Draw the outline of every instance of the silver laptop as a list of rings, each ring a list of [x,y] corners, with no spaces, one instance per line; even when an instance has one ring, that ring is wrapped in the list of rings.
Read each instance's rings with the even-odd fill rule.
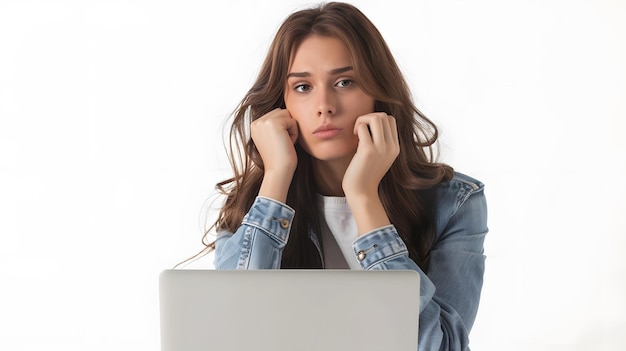
[[[298,270],[164,270],[160,276],[160,322],[162,351],[251,351],[293,351],[373,350],[417,351],[419,308],[419,274],[413,271]]]

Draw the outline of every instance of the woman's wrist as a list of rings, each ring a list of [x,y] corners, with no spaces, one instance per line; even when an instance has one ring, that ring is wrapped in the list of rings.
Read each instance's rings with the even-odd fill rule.
[[[386,226],[391,224],[389,218],[379,197],[377,191],[375,192],[365,193],[356,195],[346,193],[346,199],[356,222],[359,236],[372,231],[372,230]]]
[[[286,203],[287,194],[293,177],[293,172],[276,172],[266,171],[260,187],[258,195],[276,200],[281,202]]]

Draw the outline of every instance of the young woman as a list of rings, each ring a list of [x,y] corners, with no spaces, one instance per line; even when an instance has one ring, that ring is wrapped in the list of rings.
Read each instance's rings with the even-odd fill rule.
[[[482,183],[435,161],[433,147],[437,139],[437,127],[414,106],[410,91],[384,40],[373,24],[356,7],[341,3],[328,3],[290,15],[278,30],[256,81],[238,106],[231,129],[231,160],[235,176],[216,185],[226,198],[214,227],[218,233],[217,240],[208,246],[215,249],[215,265],[217,269],[340,268],[371,270],[412,269],[421,275],[419,350],[465,350],[468,346],[468,336],[477,312],[484,270],[483,242],[487,231],[487,211]]]

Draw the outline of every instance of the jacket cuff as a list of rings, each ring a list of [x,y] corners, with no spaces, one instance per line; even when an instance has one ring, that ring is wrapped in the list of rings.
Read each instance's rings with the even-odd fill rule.
[[[373,266],[383,261],[390,260],[401,255],[408,255],[408,251],[405,244],[397,232],[396,228],[392,225],[382,227],[358,237],[353,243],[354,252],[363,269],[368,270]]]
[[[281,202],[258,195],[249,211],[244,218],[242,223],[251,226],[257,227],[280,241],[284,243],[287,241],[295,211],[287,205]]]

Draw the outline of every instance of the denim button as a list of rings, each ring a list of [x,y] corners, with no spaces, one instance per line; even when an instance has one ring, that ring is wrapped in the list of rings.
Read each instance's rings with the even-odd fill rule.
[[[359,251],[357,255],[357,259],[360,261],[364,260],[366,256],[366,251],[365,253],[362,249],[361,251]]]
[[[367,254],[368,253],[378,247],[377,243],[376,245],[375,243],[374,245],[366,250],[362,250],[357,253],[357,259],[360,261],[364,260]]]
[[[289,221],[286,219],[279,219],[281,228],[286,229],[289,227]]]

